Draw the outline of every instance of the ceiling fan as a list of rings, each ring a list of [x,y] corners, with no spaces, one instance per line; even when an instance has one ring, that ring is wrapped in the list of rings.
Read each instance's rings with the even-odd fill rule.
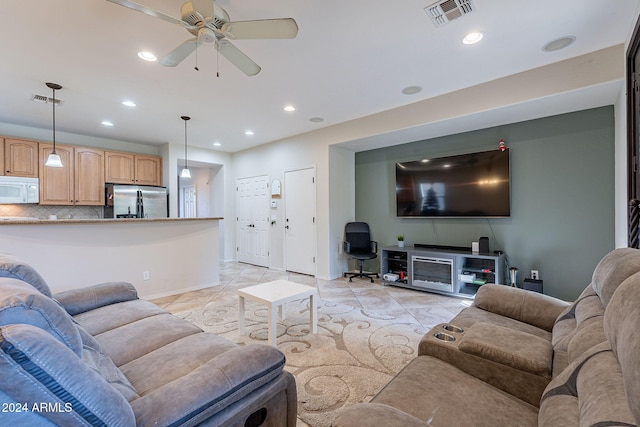
[[[164,66],[174,67],[180,63],[203,43],[214,43],[217,51],[249,77],[258,74],[261,69],[257,64],[229,41],[229,39],[291,39],[296,37],[298,30],[297,22],[291,18],[238,21],[232,22],[227,12],[222,8],[216,5],[214,0],[188,0],[181,6],[181,20],[129,0],[107,0],[113,3],[126,7],[183,27],[195,37],[185,41],[159,61]]]

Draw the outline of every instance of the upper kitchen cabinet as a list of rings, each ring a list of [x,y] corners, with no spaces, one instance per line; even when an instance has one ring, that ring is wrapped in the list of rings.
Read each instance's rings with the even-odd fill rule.
[[[162,185],[162,158],[158,156],[142,155],[123,152],[117,152],[105,151],[105,178],[106,182],[124,184],[151,185],[158,186]]]
[[[135,174],[136,184],[143,185],[153,185],[162,186],[162,161],[161,157],[155,156],[139,155],[135,155]]]
[[[27,177],[38,177],[38,143],[33,141],[4,138],[4,142],[0,137],[3,146],[1,151],[0,160],[4,160],[0,164],[4,166],[1,175]]]
[[[105,202],[104,188],[105,184],[104,165],[104,151],[92,148],[67,146],[56,144],[56,152],[62,158],[63,168],[46,167],[44,162],[53,149],[52,144],[40,143],[40,158],[43,159],[39,166],[40,172],[40,204],[47,205],[70,205],[103,206]]]

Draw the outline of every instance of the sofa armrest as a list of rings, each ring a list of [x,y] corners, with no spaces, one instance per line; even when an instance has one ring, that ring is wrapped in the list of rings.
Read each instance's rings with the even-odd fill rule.
[[[474,301],[474,305],[479,308],[490,312],[511,318],[543,329],[550,332],[557,318],[564,309],[569,306],[569,303],[550,296],[518,288],[509,287],[502,285],[488,284],[479,288]]]
[[[374,426],[377,425],[388,427],[424,427],[431,424],[421,420],[396,408],[383,404],[373,403],[360,403],[348,408],[337,417],[332,424],[332,427]]]
[[[54,297],[65,309],[70,315],[74,315],[112,304],[138,299],[137,291],[132,284],[125,282],[108,282],[83,288],[66,291],[55,294]]]

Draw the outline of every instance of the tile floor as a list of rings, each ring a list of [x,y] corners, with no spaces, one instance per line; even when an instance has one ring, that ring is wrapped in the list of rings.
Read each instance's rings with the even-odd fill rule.
[[[446,322],[471,303],[470,299],[462,299],[392,286],[382,286],[379,279],[372,283],[367,279],[356,278],[351,282],[342,278],[329,281],[301,274],[274,270],[247,264],[231,262],[220,264],[220,285],[195,291],[159,298],[151,301],[170,312],[175,313],[205,306],[209,302],[215,300],[221,293],[265,282],[282,279],[317,287],[321,299],[368,310],[372,310],[418,322],[426,328],[430,328],[441,322]]]
[[[321,299],[352,306],[366,310],[371,310],[418,322],[428,329],[440,323],[448,321],[471,303],[470,299],[463,299],[391,286],[382,286],[379,279],[372,283],[367,279],[356,278],[351,282],[342,278],[329,281],[295,273],[278,271],[251,265],[233,262],[220,264],[220,285],[208,288],[151,300],[156,304],[173,313],[199,308],[216,299],[224,293],[235,292],[236,289],[270,281],[282,279],[317,287]],[[312,427],[298,418],[296,427]]]

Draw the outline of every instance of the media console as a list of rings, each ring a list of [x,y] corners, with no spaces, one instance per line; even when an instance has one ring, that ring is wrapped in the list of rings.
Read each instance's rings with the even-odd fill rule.
[[[414,289],[465,297],[473,297],[481,285],[488,283],[505,284],[505,259],[504,254],[473,253],[469,248],[459,247],[428,245],[417,245],[413,247],[404,247],[392,246],[382,248],[381,265],[382,285],[394,285]]]

